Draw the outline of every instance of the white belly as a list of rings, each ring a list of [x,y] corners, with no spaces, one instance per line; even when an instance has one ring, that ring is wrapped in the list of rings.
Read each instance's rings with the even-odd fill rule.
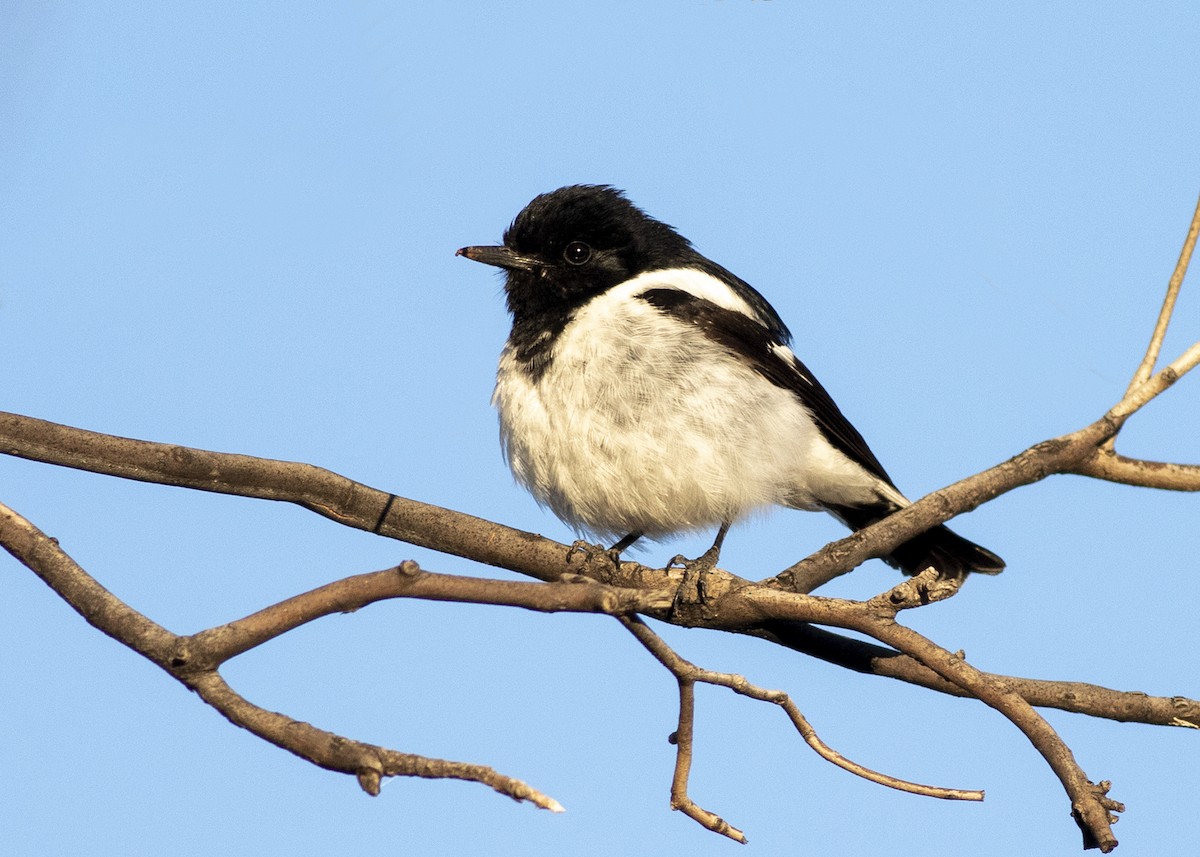
[[[642,301],[622,300],[616,289],[586,305],[553,344],[553,360],[536,384],[521,370],[509,348],[502,354],[493,401],[499,412],[503,449],[515,477],[542,503],[579,530],[598,537],[620,537],[639,530],[651,537],[721,525],[772,503],[816,509],[825,501],[872,497],[876,482],[826,442],[799,401],[691,329],[673,321],[665,325],[657,310]]]

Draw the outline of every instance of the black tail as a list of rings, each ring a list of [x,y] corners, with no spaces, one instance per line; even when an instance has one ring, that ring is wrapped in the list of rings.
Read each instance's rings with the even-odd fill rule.
[[[881,557],[889,564],[909,575],[914,575],[933,565],[943,578],[957,578],[969,573],[998,574],[1005,568],[1005,562],[998,555],[983,547],[962,537],[943,525],[938,525],[913,537],[895,548],[889,556]],[[856,532],[898,510],[890,507],[837,507],[828,510]]]

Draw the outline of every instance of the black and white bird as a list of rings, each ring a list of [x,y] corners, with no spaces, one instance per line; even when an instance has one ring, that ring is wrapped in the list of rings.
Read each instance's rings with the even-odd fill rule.
[[[500,246],[464,246],[457,255],[504,269],[512,329],[501,356],[493,401],[499,413],[503,450],[515,478],[556,515],[582,533],[616,541],[620,551],[641,537],[660,538],[687,531],[717,528],[717,540],[705,558],[714,561],[730,524],[770,505],[828,512],[858,530],[910,504],[820,383],[790,349],[791,334],[772,306],[750,285],[701,254],[673,228],[645,214],[616,189],[602,185],[574,185],[537,196],[512,220]],[[885,560],[911,575],[933,565],[942,576],[1000,572],[1005,564],[997,555],[939,525],[898,546]]]

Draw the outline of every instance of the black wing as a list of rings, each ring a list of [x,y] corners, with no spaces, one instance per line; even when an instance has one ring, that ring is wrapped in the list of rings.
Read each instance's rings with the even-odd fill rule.
[[[811,413],[822,435],[837,449],[869,472],[894,485],[886,472],[861,435],[841,412],[829,394],[806,367],[795,356],[788,362],[772,347],[786,345],[786,328],[772,330],[757,320],[737,311],[730,310],[685,291],[671,288],[651,288],[638,296],[662,312],[699,328],[708,338],[722,346],[777,386],[792,392]],[[771,318],[778,319],[772,310]]]

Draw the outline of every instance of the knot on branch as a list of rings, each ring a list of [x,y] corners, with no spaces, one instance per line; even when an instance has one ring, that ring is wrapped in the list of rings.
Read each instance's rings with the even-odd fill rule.
[[[416,561],[409,559],[401,562],[396,568],[397,572],[404,577],[415,577],[424,573]]]
[[[189,637],[177,637],[167,654],[164,665],[173,673],[185,671],[193,665],[193,655]]]
[[[1175,712],[1171,725],[1196,729],[1200,729],[1200,705],[1194,700],[1184,697],[1177,696],[1171,698],[1171,705]]]
[[[357,779],[360,786],[364,792],[373,797],[378,796],[381,790],[382,769],[377,767],[369,767],[367,768],[360,768],[356,773]]]
[[[870,608],[891,615],[905,609],[909,609],[945,600],[957,594],[962,584],[962,578],[949,578],[940,576],[936,568],[929,567],[917,575],[901,582],[891,589],[872,598],[867,603]]]

